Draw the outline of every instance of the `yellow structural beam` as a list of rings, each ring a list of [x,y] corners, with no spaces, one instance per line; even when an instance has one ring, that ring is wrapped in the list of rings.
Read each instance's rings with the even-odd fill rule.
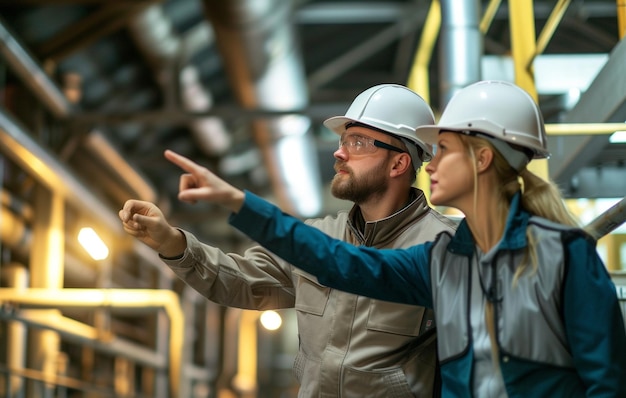
[[[436,41],[440,31],[441,23],[441,8],[439,0],[432,0],[428,14],[423,27],[418,48],[413,63],[408,79],[407,86],[420,95],[428,103],[430,103],[429,84],[429,67]],[[430,195],[429,186],[430,180],[427,174],[422,171],[417,174],[417,180],[416,185],[425,192],[427,199]]]
[[[549,135],[594,135],[611,134],[617,131],[626,131],[626,123],[557,123],[555,124],[546,124],[546,133]]]
[[[621,39],[625,37],[626,33],[626,0],[617,0],[617,12],[618,26],[618,30],[619,38]]]
[[[429,86],[429,76],[428,69],[432,57],[433,51],[441,26],[441,8],[439,0],[432,0],[422,31],[419,44],[408,79],[407,86],[420,95],[428,103],[430,103]]]
[[[570,0],[558,0],[557,4],[556,4],[546,22],[537,40],[535,53],[528,63],[532,63],[537,56],[543,53],[554,33],[558,25],[562,19],[570,3]]]
[[[536,53],[535,26],[533,4],[533,0],[509,0],[509,19],[511,34],[511,48],[514,66],[515,78],[515,83],[520,87],[525,90],[538,102],[538,96],[534,76],[534,69],[532,61]],[[537,175],[543,178],[548,178],[548,166],[546,160],[542,159],[533,161],[528,165],[528,169]]]
[[[240,397],[256,397],[258,387],[257,382],[257,354],[258,350],[257,339],[257,325],[260,312],[251,310],[243,310],[241,313],[239,328],[237,363],[237,373],[234,378],[233,383]]]
[[[534,69],[531,62],[536,52],[535,26],[533,6],[532,0],[509,0],[509,19],[511,34],[511,49],[514,65],[515,83],[526,91],[537,101],[538,97],[534,77]]]
[[[482,34],[485,34],[488,30],[490,26],[501,3],[501,0],[490,0],[490,1],[486,8],[482,18],[479,24],[479,29]]]

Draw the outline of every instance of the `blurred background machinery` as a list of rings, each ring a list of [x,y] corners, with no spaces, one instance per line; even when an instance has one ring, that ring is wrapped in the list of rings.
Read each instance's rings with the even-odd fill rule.
[[[268,314],[224,308],[205,300],[174,277],[152,251],[123,234],[116,213],[128,197],[156,202],[173,222],[226,251],[242,251],[251,243],[227,225],[225,211],[210,205],[187,205],[176,201],[180,171],[163,160],[162,151],[171,148],[208,167],[237,186],[260,194],[301,218],[322,216],[350,206],[329,195],[337,137],[320,124],[328,116],[343,114],[355,96],[368,87],[385,82],[407,84],[430,102],[438,115],[457,89],[482,78],[517,82],[537,99],[547,122],[552,158],[533,164],[537,172],[558,182],[570,205],[599,240],[598,249],[619,286],[626,286],[626,234],[622,224],[624,211],[626,136],[626,6],[623,0],[399,1],[245,0],[0,0],[0,256],[0,397],[294,397],[298,388],[290,370],[298,343],[292,311]],[[89,255],[79,241],[97,235],[104,253]],[[261,315],[282,317],[282,325],[275,330],[261,326]],[[602,216],[611,207],[613,218]],[[428,188],[421,175],[418,186]],[[626,301],[626,287],[618,290]]]

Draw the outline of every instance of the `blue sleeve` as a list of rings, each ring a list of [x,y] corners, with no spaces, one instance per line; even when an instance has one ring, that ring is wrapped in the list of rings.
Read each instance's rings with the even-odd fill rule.
[[[299,220],[280,211],[277,207],[246,191],[244,206],[238,213],[230,216],[229,223],[278,256],[318,278],[319,282],[330,287],[356,294],[383,300],[423,306],[432,308],[428,254],[431,243],[416,246],[406,249],[393,249],[379,250],[367,247],[358,247],[330,237],[316,228],[307,225]]]
[[[573,357],[575,366],[587,389],[587,397],[626,397],[626,334],[622,314],[620,309],[615,287],[604,265],[596,252],[595,245],[581,235],[566,243],[567,259],[563,302],[565,326]]]

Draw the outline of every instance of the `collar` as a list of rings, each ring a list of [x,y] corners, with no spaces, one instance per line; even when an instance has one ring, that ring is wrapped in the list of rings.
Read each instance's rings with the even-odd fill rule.
[[[350,211],[348,217],[348,224],[362,245],[377,247],[382,247],[395,239],[399,233],[403,231],[418,218],[422,217],[430,208],[422,191],[412,186],[410,194],[410,201],[406,206],[385,218],[379,220],[364,222],[359,206],[354,205]]]
[[[526,231],[529,219],[531,214],[521,208],[521,193],[519,190],[511,199],[509,211],[507,218],[504,234],[498,245],[498,250],[516,250],[528,246],[526,235]],[[465,219],[463,219],[460,224],[456,233],[449,244],[447,250],[453,253],[471,256],[474,252],[475,243],[473,237]]]

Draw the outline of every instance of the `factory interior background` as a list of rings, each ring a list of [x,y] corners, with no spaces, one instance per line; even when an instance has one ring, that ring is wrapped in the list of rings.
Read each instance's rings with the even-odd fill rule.
[[[172,223],[196,234],[201,240],[229,252],[243,252],[252,243],[227,224],[228,212],[207,204],[190,205],[177,201],[179,170],[163,158],[164,149],[172,149],[213,170],[234,185],[269,199],[286,211],[303,218],[325,216],[350,207],[350,203],[332,198],[329,189],[338,137],[321,125],[325,118],[344,114],[355,95],[380,82],[405,84],[427,99],[438,116],[455,90],[478,80],[495,79],[516,82],[536,99],[546,120],[551,159],[532,163],[538,173],[555,181],[582,222],[598,233],[598,249],[618,287],[626,311],[626,229],[624,225],[626,186],[626,4],[619,0],[537,0],[486,1],[450,0],[345,1],[301,0],[0,0],[0,170],[2,206],[0,210],[0,397],[296,397],[297,384],[291,370],[298,343],[294,309],[273,313],[227,308],[208,301],[173,275],[150,249],[123,233],[117,213],[127,198],[157,202]],[[91,255],[81,241],[96,234],[105,253]],[[427,174],[422,171],[416,185],[428,192]]]

